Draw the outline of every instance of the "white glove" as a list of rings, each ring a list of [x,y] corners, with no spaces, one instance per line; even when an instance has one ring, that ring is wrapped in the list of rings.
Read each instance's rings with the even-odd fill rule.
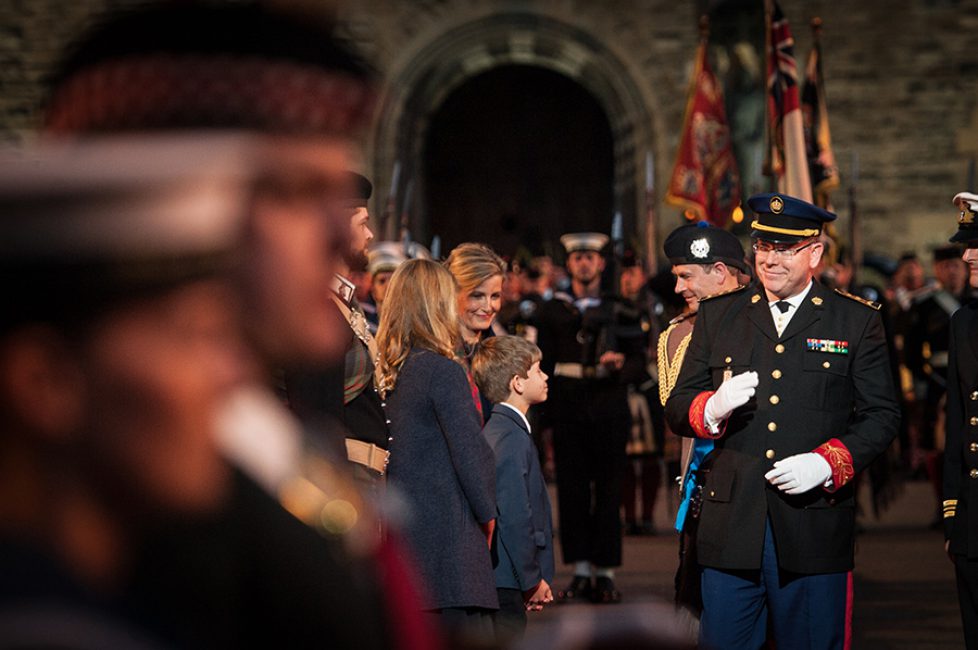
[[[810,452],[791,456],[774,463],[774,468],[765,474],[765,479],[780,490],[792,495],[801,494],[819,486],[824,486],[832,476],[832,471],[830,465],[821,455]]]
[[[735,409],[747,403],[754,394],[759,382],[757,371],[747,371],[724,381],[713,395],[707,400],[704,410],[704,421],[713,433],[718,433],[718,424],[729,417]]]

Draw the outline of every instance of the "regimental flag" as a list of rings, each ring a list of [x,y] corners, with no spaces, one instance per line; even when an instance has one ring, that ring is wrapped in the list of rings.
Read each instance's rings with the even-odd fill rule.
[[[801,95],[806,151],[815,204],[826,209],[831,209],[830,192],[841,184],[839,174],[832,149],[822,69],[820,36],[821,22],[818,18],[813,21],[814,42],[806,66],[806,76]]]
[[[767,159],[764,172],[777,180],[778,191],[811,202],[812,192],[806,155],[802,113],[799,98],[798,74],[794,54],[794,41],[787,21],[775,0],[769,0],[766,6],[767,32],[766,42],[767,98]]]
[[[740,176],[733,150],[730,130],[726,116],[722,89],[709,65],[707,57],[707,39],[704,35],[698,48],[687,103],[682,134],[665,200],[669,203],[685,208],[687,219],[707,221],[721,228],[725,225],[741,201]]]

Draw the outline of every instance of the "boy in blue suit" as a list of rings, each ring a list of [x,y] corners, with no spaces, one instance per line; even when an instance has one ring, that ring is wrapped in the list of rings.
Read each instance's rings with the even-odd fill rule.
[[[493,618],[499,642],[512,641],[522,636],[527,623],[526,610],[537,611],[553,600],[550,584],[554,574],[554,561],[550,502],[526,414],[531,405],[546,401],[548,376],[540,368],[541,353],[537,346],[517,336],[499,336],[486,339],[477,348],[472,361],[473,375],[480,390],[494,405],[491,415],[482,432],[493,449],[496,465],[497,530],[494,542],[495,576],[500,608]]]

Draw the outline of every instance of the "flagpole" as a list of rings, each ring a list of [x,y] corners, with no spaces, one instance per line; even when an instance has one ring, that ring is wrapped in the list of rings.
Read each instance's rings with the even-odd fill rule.
[[[853,271],[850,286],[857,287],[857,279],[863,260],[862,244],[858,218],[857,199],[856,194],[859,175],[859,160],[858,151],[853,149],[850,176],[850,182],[848,190],[850,221],[850,237]]]
[[[772,122],[773,118],[769,87],[772,73],[771,64],[772,46],[772,34],[773,0],[764,0],[765,38],[764,75],[765,109],[765,150],[764,161],[762,165],[762,174],[769,178],[769,191],[777,192],[777,178],[774,166],[773,152],[775,145],[775,135],[772,130]]]
[[[645,189],[646,228],[645,235],[646,261],[647,267],[646,272],[651,275],[655,274],[658,268],[657,257],[657,221],[655,209],[655,181],[653,152],[649,149],[646,153],[645,166],[646,164]]]

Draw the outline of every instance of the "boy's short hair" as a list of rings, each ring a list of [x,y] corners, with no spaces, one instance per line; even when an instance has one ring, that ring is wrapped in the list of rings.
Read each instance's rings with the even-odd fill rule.
[[[479,389],[493,404],[505,401],[510,396],[510,382],[515,375],[526,378],[532,365],[542,359],[542,353],[536,345],[520,337],[509,335],[488,337],[479,344],[472,359],[472,374]]]

